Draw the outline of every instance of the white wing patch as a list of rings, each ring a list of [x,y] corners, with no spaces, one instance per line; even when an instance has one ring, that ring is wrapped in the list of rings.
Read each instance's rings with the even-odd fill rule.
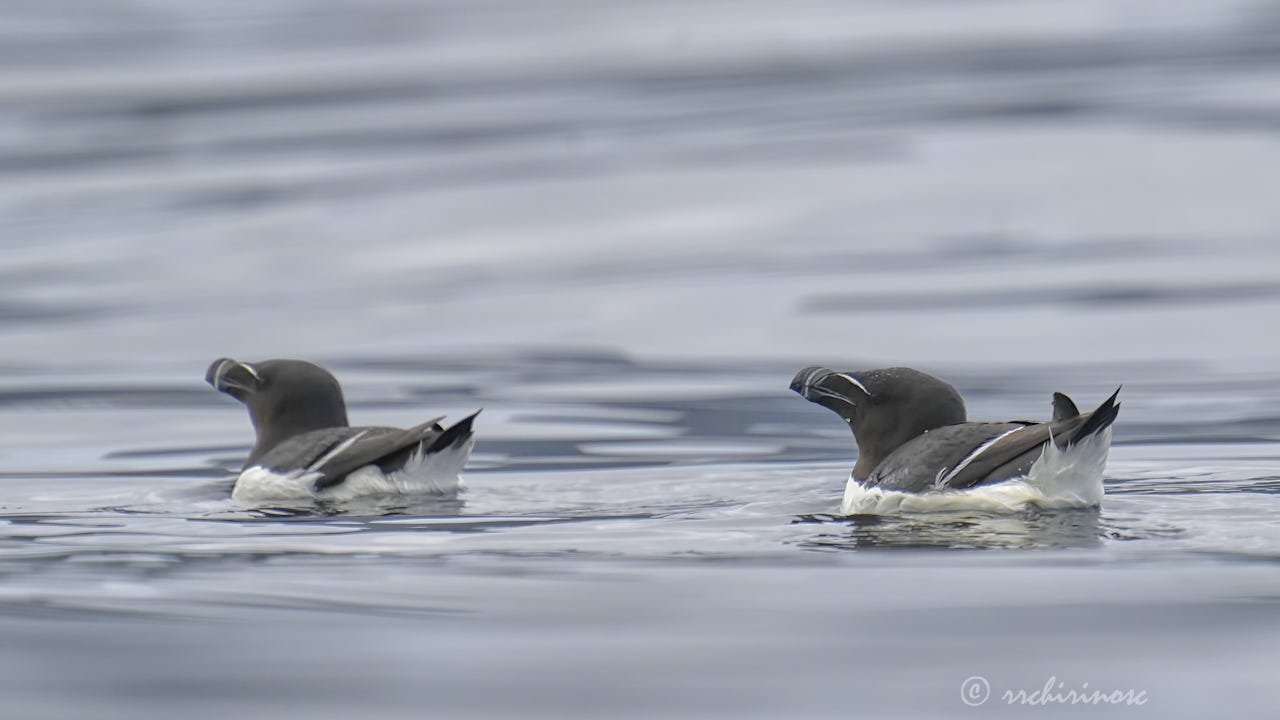
[[[981,445],[969,454],[948,473],[934,483],[938,487],[943,488],[965,468],[990,448],[1002,439],[1014,433],[1026,428],[1018,427],[1001,434]]]
[[[850,373],[839,373],[838,376],[847,380],[856,386],[869,396],[871,396],[871,392],[867,389],[863,383]]]
[[[340,443],[311,464],[306,469],[307,472],[316,472],[321,468],[330,460],[354,444],[362,437],[366,435],[368,431],[361,431]]]

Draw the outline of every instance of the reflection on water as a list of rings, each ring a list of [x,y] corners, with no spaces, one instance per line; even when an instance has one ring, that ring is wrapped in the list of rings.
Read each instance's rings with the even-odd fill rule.
[[[215,537],[219,553],[266,553],[277,540],[289,546],[302,531],[308,547],[330,552],[445,556],[475,552],[526,552],[653,558],[690,555],[751,557],[811,549],[928,548],[1091,548],[1135,538],[1154,548],[1167,546],[1218,552],[1243,544],[1277,553],[1254,524],[1270,510],[1275,493],[1275,444],[1261,438],[1280,436],[1280,416],[1249,418],[1252,433],[1238,435],[1239,421],[1217,422],[1219,438],[1204,431],[1203,417],[1228,410],[1221,400],[1226,384],[1181,389],[1180,401],[1195,412],[1169,412],[1159,407],[1182,370],[1153,368],[1125,388],[1125,423],[1116,426],[1106,503],[1101,512],[952,513],[832,517],[856,450],[848,430],[786,390],[791,365],[768,362],[645,361],[511,352],[506,357],[428,358],[332,363],[347,387],[351,414],[356,421],[408,425],[428,410],[452,415],[484,405],[484,431],[466,475],[469,489],[456,499],[378,499],[247,510],[228,500],[230,484],[249,446],[251,432],[240,408],[189,379],[189,389],[85,391],[77,379],[49,380],[45,388],[1,407],[10,420],[29,419],[32,433],[79,427],[84,451],[70,454],[8,442],[4,514],[10,541],[40,540],[38,556],[71,558],[159,543],[185,555]],[[1005,378],[1000,382],[959,369],[947,374],[971,400],[971,417],[1023,417],[1048,400],[1045,388],[1062,387],[1056,374]],[[1076,368],[1071,387],[1101,388],[1132,368]],[[430,530],[477,535],[442,545],[421,541]],[[1233,514],[1231,523],[1186,517],[1208,512]],[[139,423],[121,431],[103,421],[121,416]],[[1213,504],[1187,505],[1179,497],[1208,497]],[[1273,388],[1271,379],[1256,378],[1255,387]]]
[[[785,388],[794,366],[774,362],[597,360],[512,350],[497,361],[488,355],[331,363],[347,388],[353,420],[409,424],[428,411],[455,414],[486,406],[468,490],[458,498],[247,510],[228,500],[231,482],[251,439],[241,408],[202,388],[198,365],[186,381],[163,374],[156,384],[183,391],[86,392],[77,373],[43,377],[41,392],[0,407],[5,424],[22,430],[0,441],[0,628],[6,707],[23,714],[49,708],[76,714],[102,702],[136,715],[160,717],[170,706],[139,677],[172,684],[174,701],[237,709],[296,706],[313,713],[351,707],[375,685],[388,712],[432,702],[468,713],[524,714],[485,693],[493,667],[512,668],[525,692],[565,714],[587,714],[614,701],[588,702],[573,690],[588,676],[608,698],[656,682],[681,689],[635,700],[647,713],[717,704],[751,715],[737,686],[767,669],[774,692],[751,707],[838,715],[823,688],[858,674],[861,704],[887,715],[951,707],[954,686],[976,671],[1008,685],[1042,686],[1042,675],[1145,687],[1151,694],[1180,699],[1188,677],[1205,675],[1173,653],[1157,658],[1142,648],[1162,637],[1231,643],[1228,655],[1244,667],[1270,667],[1269,609],[1244,624],[1241,602],[1274,595],[1280,540],[1275,521],[1276,414],[1249,414],[1249,437],[1220,442],[1204,432],[1204,417],[1238,418],[1235,392],[1271,393],[1272,377],[1181,388],[1178,413],[1160,405],[1182,381],[1182,368],[1154,366],[1126,381],[1124,420],[1116,428],[1107,500],[1101,510],[833,518],[855,451],[847,430]],[[970,399],[972,416],[1015,417],[1047,403],[1049,386],[1101,392],[1128,368],[1116,365],[992,378],[985,369],[946,373]],[[89,659],[111,656],[103,683],[71,693],[50,691],[51,672],[89,672]],[[908,667],[926,695],[907,702],[899,675],[877,675],[889,666]],[[1098,648],[1127,662],[1099,665]],[[966,623],[924,622],[960,613]],[[268,677],[270,691],[247,691]]]
[[[1030,509],[1021,514],[1001,514],[997,515],[944,513],[904,517],[861,515],[844,518],[805,517],[800,521],[834,523],[843,527],[813,538],[806,546],[817,549],[944,548],[965,549],[1001,548],[1018,549],[1054,548],[1085,548],[1101,545],[1102,539],[1099,510],[1091,509],[1048,512]]]

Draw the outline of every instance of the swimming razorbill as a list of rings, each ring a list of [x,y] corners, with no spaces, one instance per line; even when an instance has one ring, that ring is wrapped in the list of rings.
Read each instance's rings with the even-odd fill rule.
[[[843,514],[886,512],[902,509],[943,509],[967,506],[1014,509],[1030,503],[1044,507],[1079,507],[1099,505],[1103,496],[1102,475],[1111,441],[1110,427],[1118,414],[1117,391],[1091,413],[1081,413],[1067,395],[1054,393],[1052,421],[967,422],[964,402],[958,391],[945,381],[914,369],[902,367],[846,372],[811,366],[798,372],[789,387],[806,399],[836,412],[853,430],[859,453],[842,501]]]
[[[317,365],[299,360],[275,359],[252,363],[220,358],[209,366],[205,379],[211,386],[245,404],[256,431],[256,440],[237,480],[231,497],[245,502],[309,498],[343,499],[380,494],[454,494],[460,487],[459,475],[474,445],[472,423],[479,411],[444,429],[436,418],[408,429],[385,427],[349,427],[342,389],[332,374]]]

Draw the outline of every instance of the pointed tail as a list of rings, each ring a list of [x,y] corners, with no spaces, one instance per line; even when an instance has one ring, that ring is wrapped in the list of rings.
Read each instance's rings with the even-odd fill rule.
[[[1090,414],[1088,418],[1071,437],[1066,445],[1072,445],[1100,432],[1110,426],[1117,417],[1120,405],[1116,400],[1120,391],[1119,387],[1112,395]]]
[[[439,452],[451,447],[460,446],[472,437],[473,433],[472,425],[476,417],[483,410],[477,410],[476,412],[462,419],[444,431],[440,436],[436,438],[426,450],[426,454],[431,454]]]

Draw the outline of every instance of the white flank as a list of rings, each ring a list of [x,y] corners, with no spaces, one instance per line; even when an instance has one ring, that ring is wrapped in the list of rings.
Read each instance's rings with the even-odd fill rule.
[[[343,482],[320,493],[316,497],[338,501],[369,496],[406,495],[452,496],[465,486],[459,474],[467,461],[474,445],[474,439],[469,439],[459,447],[451,447],[437,453],[427,454],[415,452],[400,470],[385,474],[373,465],[364,466],[350,473]]]
[[[253,466],[243,471],[238,478],[232,493],[232,499],[243,502],[254,502],[305,499],[313,497],[311,487],[318,474],[295,471],[283,473],[259,466]]]
[[[260,504],[291,500],[323,499],[337,502],[373,496],[418,495],[452,497],[465,486],[459,474],[467,462],[474,444],[474,439],[469,439],[462,445],[431,454],[415,452],[401,469],[385,474],[374,465],[363,466],[348,474],[343,482],[319,492],[314,492],[312,488],[320,473],[305,471],[281,473],[258,466],[251,467],[241,473],[232,492],[233,499],[245,503]],[[327,457],[311,466],[317,468]]]
[[[870,391],[855,377],[851,374],[847,373],[839,373],[839,376],[847,380],[855,385],[863,391],[866,395],[871,396]]]
[[[841,504],[841,515],[869,514],[888,515],[901,513],[961,511],[1018,512],[1030,505],[1050,509],[1094,507],[1100,505],[1104,495],[1103,476],[1111,442],[1111,429],[1107,428],[1063,450],[1050,440],[1026,477],[962,490],[937,490],[920,493],[912,493],[865,487],[850,477]]]

